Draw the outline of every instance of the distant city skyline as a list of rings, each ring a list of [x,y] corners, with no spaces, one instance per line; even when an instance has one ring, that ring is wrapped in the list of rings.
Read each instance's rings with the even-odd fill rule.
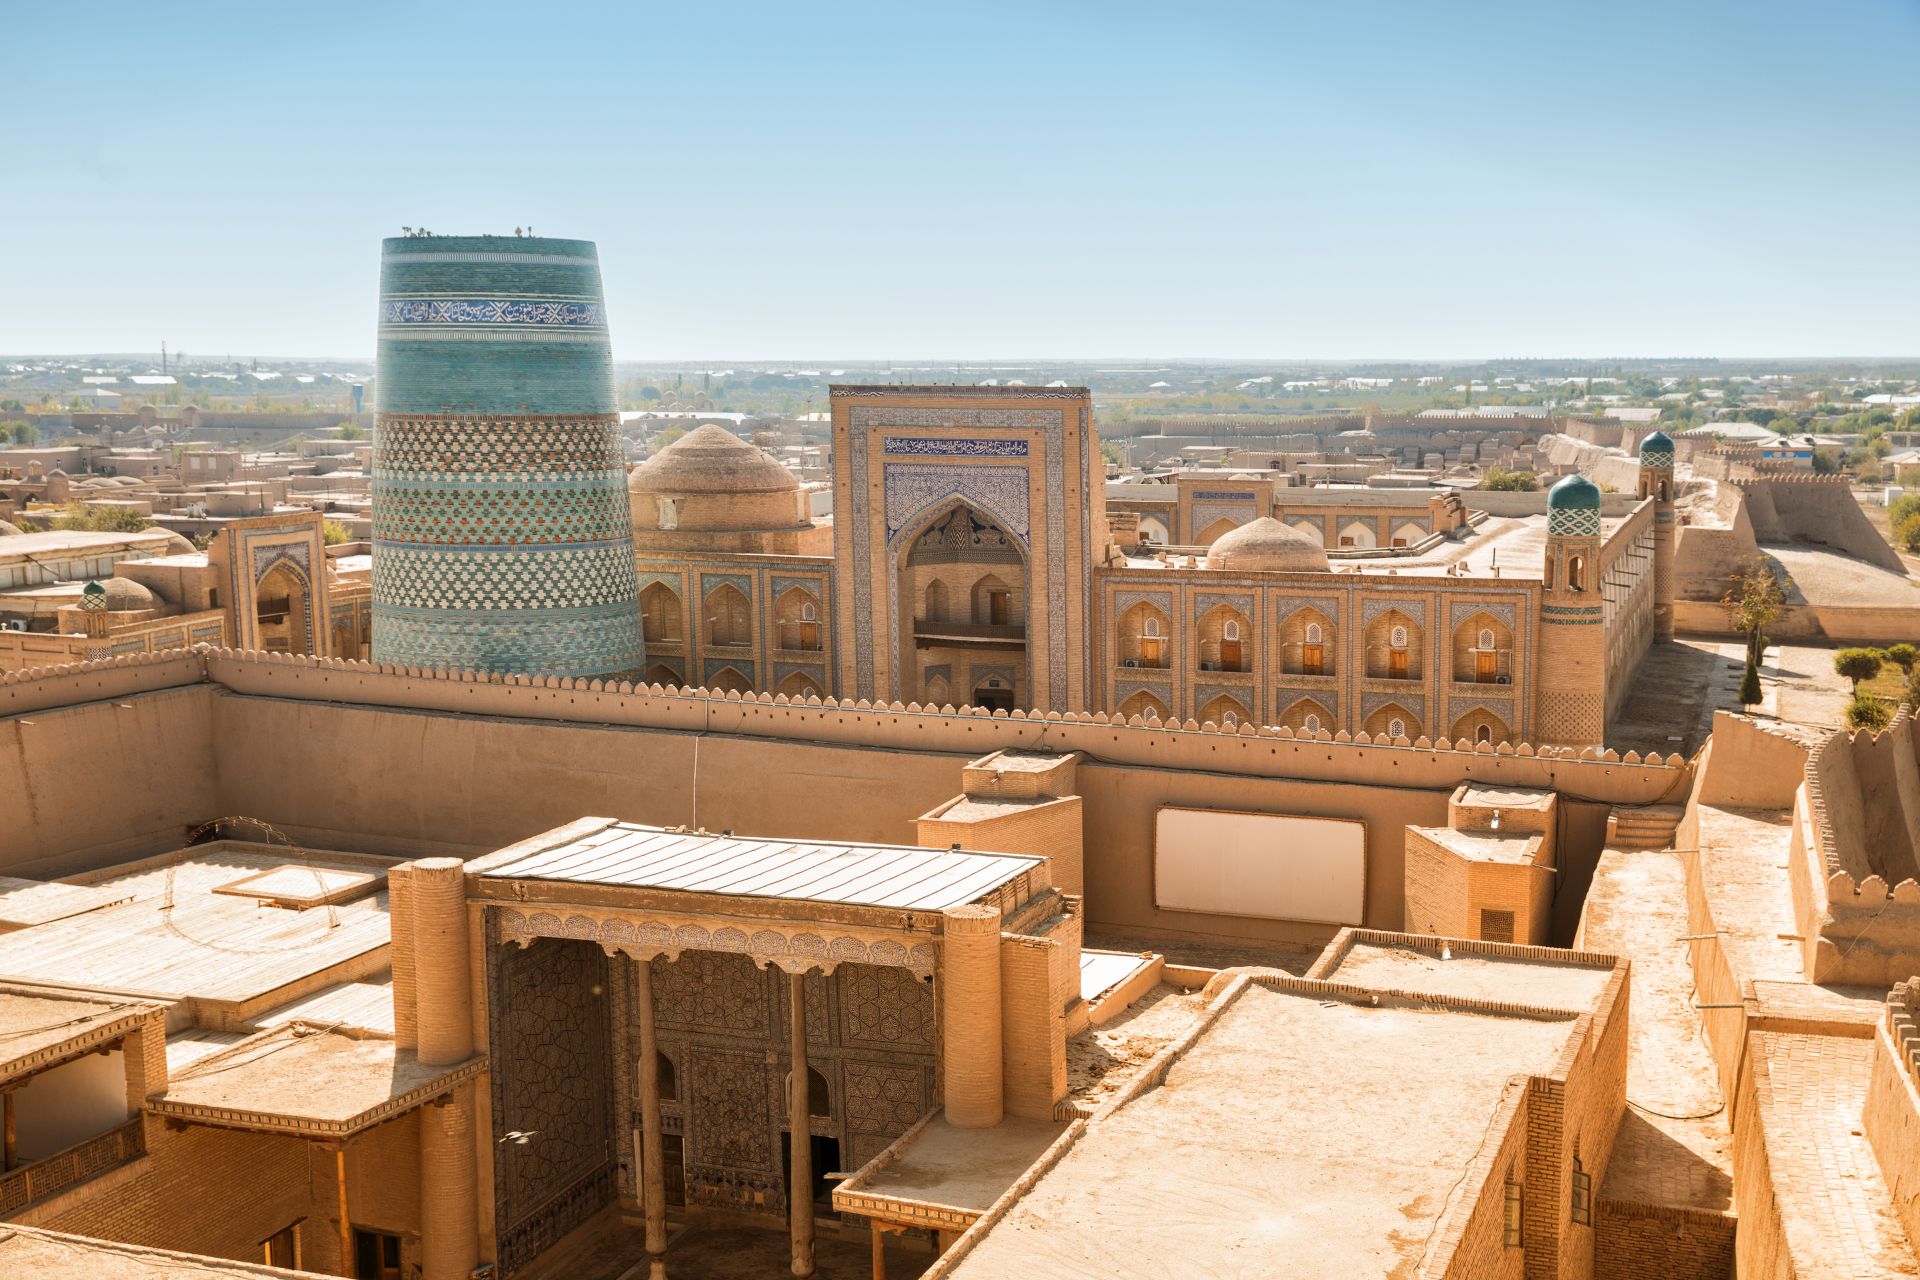
[[[1777,3],[1615,4],[1603,16],[1517,4],[1149,7],[1141,4],[742,7],[719,12],[633,6],[528,12],[483,0],[463,5],[334,5],[323,22],[244,5],[203,5],[167,24],[134,5],[33,6],[9,17],[12,92],[0,109],[0,353],[157,352],[371,358],[380,239],[405,225],[512,236],[515,225],[599,242],[616,358],[967,362],[1049,359],[1261,361],[1860,357],[1920,355],[1920,254],[1914,251],[1920,104],[1908,87],[1920,40],[1920,4],[1871,0],[1839,10]]]

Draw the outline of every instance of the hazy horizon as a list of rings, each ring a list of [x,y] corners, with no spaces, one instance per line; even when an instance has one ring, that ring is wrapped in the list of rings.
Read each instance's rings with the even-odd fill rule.
[[[1920,98],[1908,90],[1920,38],[1920,4],[1870,0],[1840,10],[1720,1],[1563,11],[1503,1],[1460,11],[1379,0],[1339,7],[1223,4],[1184,12],[1128,3],[909,9],[883,5],[567,8],[564,22],[528,23],[519,9],[482,0],[462,5],[344,3],[312,16],[234,4],[203,5],[190,23],[157,23],[146,6],[30,7],[13,17],[14,91],[0,110],[0,229],[19,250],[0,257],[0,349],[24,353],[217,352],[236,358],[371,359],[380,241],[404,226],[510,235],[517,225],[598,242],[617,359],[643,362],[756,361],[699,352],[808,348],[876,353],[802,359],[933,364],[1031,359],[1288,364],[1663,359],[1542,352],[1685,351],[1684,359],[1903,360],[1920,345],[1914,210],[1920,207]],[[1114,356],[1154,350],[1288,350],[1288,356]],[[1354,356],[1356,350],[1503,353]],[[1847,353],[1772,358],[1751,350]]]

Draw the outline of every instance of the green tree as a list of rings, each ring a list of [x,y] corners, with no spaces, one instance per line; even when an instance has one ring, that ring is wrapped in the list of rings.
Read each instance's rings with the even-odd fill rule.
[[[100,532],[138,532],[153,526],[150,520],[129,508],[104,505],[92,506],[76,502],[68,505],[60,516],[54,518],[53,527],[58,530]]]
[[[34,443],[41,437],[38,428],[31,423],[23,420],[0,423],[0,446],[10,440],[15,445],[26,446]]]
[[[1869,692],[1855,692],[1846,709],[1845,718],[1849,728],[1876,731],[1886,728],[1892,717],[1893,710],[1886,701]]]
[[[337,438],[342,440],[357,441],[367,438],[369,432],[357,423],[350,420],[340,423],[335,432]]]
[[[657,453],[671,445],[685,435],[685,430],[677,425],[663,430],[655,436],[651,442],[651,452]]]
[[[1507,469],[1495,466],[1489,469],[1480,487],[1485,490],[1500,492],[1530,492],[1539,490],[1542,484],[1534,473]]]
[[[1916,662],[1920,662],[1920,647],[1904,642],[1887,647],[1883,655],[1885,659],[1900,668],[1906,680],[1911,681]]]
[[[1906,516],[1893,526],[1894,543],[1897,547],[1910,553],[1920,554],[1920,511]]]
[[[1875,649],[1860,647],[1838,650],[1833,660],[1833,667],[1836,673],[1850,680],[1857,699],[1861,681],[1872,679],[1879,674],[1882,664],[1881,654]]]
[[[345,526],[338,521],[330,520],[324,520],[322,528],[323,544],[329,546],[341,545],[352,540],[349,532]]]
[[[1841,460],[1831,449],[1816,449],[1812,456],[1812,468],[1815,474],[1826,475],[1837,474],[1841,468]]]
[[[1731,586],[1721,602],[1728,608],[1733,628],[1747,635],[1747,650],[1739,697],[1743,706],[1753,706],[1763,700],[1758,669],[1766,644],[1765,630],[1777,617],[1784,602],[1784,594],[1770,566],[1763,560],[1755,560],[1731,578]]]

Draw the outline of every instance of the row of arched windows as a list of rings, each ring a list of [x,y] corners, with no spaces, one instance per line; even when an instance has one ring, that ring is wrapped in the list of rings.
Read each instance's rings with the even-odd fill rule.
[[[722,583],[707,593],[702,602],[702,641],[709,646],[725,648],[749,647],[753,642],[753,608],[746,594],[730,583]],[[775,600],[773,625],[776,649],[816,653],[824,649],[818,599],[801,587],[790,587]],[[639,597],[644,639],[649,646],[671,646],[685,643],[686,630],[680,594],[663,582],[653,582],[644,587]]]

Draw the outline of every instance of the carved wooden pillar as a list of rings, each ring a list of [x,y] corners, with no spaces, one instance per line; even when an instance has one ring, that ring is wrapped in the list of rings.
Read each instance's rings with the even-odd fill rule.
[[[666,1239],[664,1165],[658,1073],[659,1055],[655,1024],[651,960],[642,958],[635,963],[635,994],[640,1046],[639,1086],[642,1118],[641,1195],[645,1225],[645,1247],[650,1263],[650,1280],[665,1280]]]
[[[790,1033],[789,1120],[790,1141],[789,1208],[793,1275],[804,1280],[814,1274],[814,1222],[812,1196],[813,1171],[811,1158],[805,989],[803,973],[789,975]]]

